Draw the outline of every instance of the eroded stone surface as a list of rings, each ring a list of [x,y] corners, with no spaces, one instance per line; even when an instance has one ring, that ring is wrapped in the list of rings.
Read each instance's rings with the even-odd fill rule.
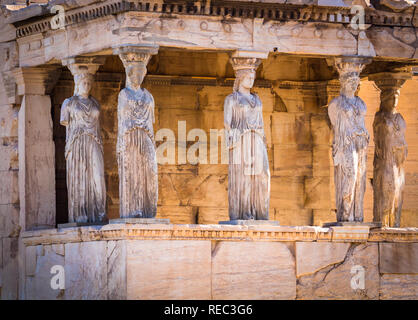
[[[64,297],[67,300],[82,299],[107,299],[107,270],[106,266],[107,250],[107,241],[90,241],[92,242],[70,243],[65,244],[65,281],[66,287]]]
[[[389,299],[394,300],[416,300],[418,296],[418,274],[383,274],[380,279],[380,283],[379,298],[383,300]]]
[[[274,242],[218,242],[213,246],[212,253],[212,299],[294,299],[296,294],[296,282],[294,270],[294,259],[286,244]]]
[[[113,300],[126,299],[127,292],[126,273],[126,242],[122,240],[120,241],[107,241],[107,293],[108,291],[107,299]]]
[[[343,262],[346,256],[348,248],[350,247],[350,243],[338,243],[304,242],[296,242],[296,277],[312,274],[328,266]]]
[[[379,243],[380,259],[380,273],[405,274],[418,274],[418,243]]]
[[[26,248],[26,255],[25,259],[26,267],[26,276],[25,299],[44,299],[48,300],[53,299],[62,299],[64,295],[64,290],[58,289],[53,289],[51,286],[51,280],[55,274],[51,274],[51,268],[56,265],[64,267],[64,245],[45,245],[31,246]]]
[[[343,261],[337,262],[341,258],[343,250],[336,250],[335,263],[327,266],[324,262],[323,268],[312,274],[298,277],[297,284],[297,299],[378,299],[379,282],[378,259],[378,245],[373,243],[363,244],[357,244],[351,243],[348,248]],[[352,268],[358,266],[364,267],[365,283],[365,289],[352,289],[351,282],[352,278],[355,274],[351,274]]]

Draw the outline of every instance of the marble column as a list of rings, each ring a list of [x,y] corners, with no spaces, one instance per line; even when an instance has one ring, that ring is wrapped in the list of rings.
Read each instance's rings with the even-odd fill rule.
[[[262,103],[257,94],[251,92],[256,76],[256,70],[262,59],[267,57],[267,53],[259,53],[243,51],[238,51],[233,54],[230,60],[236,75],[233,91],[224,101],[224,122],[226,138],[226,144],[229,151],[228,194],[230,223],[243,224],[247,221],[265,221],[269,219],[270,181],[270,175],[266,141],[263,122]]]
[[[152,55],[158,53],[158,47],[148,46],[127,45],[114,48],[114,54],[118,54],[124,65],[126,74],[126,87],[119,92],[118,103],[118,126],[117,155],[119,174],[120,215],[121,219],[132,219],[155,218],[157,210],[158,188],[158,178],[156,152],[154,137],[153,124],[155,122],[154,111],[155,106],[153,96],[145,89],[141,87],[147,71],[147,65]]]
[[[366,169],[367,149],[369,142],[369,134],[365,126],[364,118],[367,110],[364,102],[355,94],[358,88],[360,81],[360,73],[368,61],[367,59],[358,57],[343,57],[335,59],[335,66],[339,74],[339,78],[341,86],[340,95],[332,100],[328,106],[328,111],[333,133],[333,143],[332,147],[334,168],[334,178],[336,198],[337,222],[355,222],[359,223],[363,222],[363,203],[366,184]]]
[[[90,224],[103,223],[107,220],[106,213],[106,190],[104,173],[103,144],[100,125],[100,114],[101,108],[99,102],[89,94],[94,80],[94,76],[98,69],[105,62],[105,57],[82,56],[64,59],[62,63],[68,67],[74,78],[75,88],[73,96],[65,99],[61,107],[60,118],[60,124],[66,127],[66,142],[65,151],[68,198],[68,216],[69,226],[76,224]]]
[[[401,114],[396,110],[401,88],[407,79],[411,79],[411,72],[407,69],[403,69],[393,72],[387,72],[370,75],[369,79],[374,81],[377,86],[380,90],[380,107],[374,118],[373,127],[375,148],[373,166],[373,188],[374,193],[373,216],[374,222],[380,223],[384,227],[400,227],[401,214],[405,181],[404,164],[406,160],[408,152],[407,144],[405,139],[406,123]]]
[[[42,228],[54,228],[56,216],[55,189],[55,149],[53,138],[51,111],[51,101],[49,95],[59,76],[61,69],[57,66],[47,66],[43,67],[17,68],[13,72],[17,85],[17,94],[23,97],[18,116],[18,131],[19,173],[20,225],[24,231]]]

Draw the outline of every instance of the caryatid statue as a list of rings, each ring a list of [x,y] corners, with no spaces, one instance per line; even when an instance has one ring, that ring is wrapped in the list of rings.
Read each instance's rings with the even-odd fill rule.
[[[100,106],[97,100],[90,95],[95,73],[99,67],[100,63],[94,63],[94,57],[78,57],[62,61],[70,70],[74,78],[75,87],[73,96],[64,100],[61,108],[60,123],[66,127],[66,140],[65,151],[67,178],[69,223],[91,223],[104,222],[106,218],[106,191],[104,173],[103,148],[100,125]]]
[[[353,57],[336,58],[335,65],[339,74],[339,78],[341,86],[340,95],[332,100],[328,107],[328,114],[331,122],[333,134],[333,145],[334,177],[336,197],[337,218],[337,222],[363,222],[363,202],[366,185],[366,170],[367,150],[369,142],[369,134],[366,128],[364,119],[366,112],[366,104],[355,94],[358,88],[360,79],[359,75],[364,66],[364,59]]]
[[[152,54],[156,54],[158,49],[154,47],[148,48],[133,46],[116,47],[114,52],[118,54],[124,65],[126,74],[126,87],[119,92],[118,103],[118,123],[117,156],[119,172],[120,218],[155,218],[157,210],[158,190],[158,178],[156,152],[153,129],[154,117],[154,98],[146,89],[140,88],[147,71],[147,64]]]
[[[270,175],[263,121],[262,103],[257,94],[251,92],[254,82],[257,68],[261,61],[259,58],[232,57],[231,61],[236,77],[232,93],[224,101],[224,122],[226,138],[226,145],[229,150],[228,195],[230,220],[269,220]]]
[[[374,81],[381,91],[380,94],[380,109],[376,114],[374,120],[373,127],[375,147],[374,158],[373,184],[374,194],[374,211],[373,209],[374,222],[380,223],[385,227],[399,227],[400,223],[403,197],[403,191],[405,182],[404,165],[408,151],[407,144],[405,138],[406,123],[401,114],[397,112],[396,108],[400,92],[400,89],[406,80],[411,77],[411,74],[406,72],[402,73],[382,73],[373,75],[368,78]]]

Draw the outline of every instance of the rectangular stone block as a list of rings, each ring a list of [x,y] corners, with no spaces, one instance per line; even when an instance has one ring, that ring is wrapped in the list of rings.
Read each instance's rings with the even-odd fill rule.
[[[305,199],[304,198],[304,185],[303,178],[297,177],[271,177],[270,207],[270,208],[291,209],[300,209],[304,208]]]
[[[312,209],[305,209],[293,210],[287,209],[275,208],[274,211],[270,209],[270,213],[271,217],[274,213],[274,220],[278,220],[281,226],[306,226],[312,224]]]
[[[344,261],[347,251],[351,244],[349,243],[340,243],[318,242],[296,242],[296,276],[299,277],[301,276],[315,273],[324,268],[331,265],[338,264]]]
[[[313,177],[329,177],[334,175],[334,169],[332,155],[332,150],[331,146],[325,145],[314,145],[312,152],[312,173]]]
[[[200,128],[201,122],[201,111],[198,110],[182,109],[180,104],[178,108],[165,109],[161,109],[159,116],[159,123],[156,124],[156,135],[159,129],[169,129],[173,131],[176,139],[179,139],[178,135],[179,131],[179,121],[185,121],[185,137],[187,140],[187,135],[190,130],[196,128]],[[182,124],[180,125],[181,130],[184,130]]]
[[[65,281],[66,287],[64,297],[67,300],[77,300],[82,299],[99,300],[106,299],[108,295],[107,290],[107,241],[89,241],[91,242],[71,243],[65,244]]]
[[[318,300],[322,299],[345,300],[366,300],[379,298],[379,286],[378,253],[378,244],[373,243],[361,244],[337,243],[297,243],[296,252],[296,259],[298,273],[297,292],[297,299],[313,299]],[[364,278],[364,288],[362,285]]]
[[[321,226],[325,223],[333,222],[336,221],[336,214],[335,210],[329,210],[325,209],[325,210],[318,209],[314,209],[313,212],[313,225],[316,226]]]
[[[274,152],[274,175],[281,176],[308,176],[312,175],[312,151],[299,145],[281,145],[275,144],[273,148]]]
[[[18,169],[18,137],[4,137],[0,139],[0,171],[14,170]]]
[[[52,267],[64,268],[64,244],[58,245],[39,245],[26,247],[26,254],[25,258],[26,266],[25,289],[25,299],[32,300],[59,300],[64,298],[65,289],[54,289],[51,285],[51,281],[54,281],[54,283],[59,284],[60,275],[64,276],[59,269],[53,270]],[[65,277],[62,278],[65,288],[68,284]],[[52,269],[55,273],[50,273]]]
[[[275,242],[216,242],[212,251],[212,298],[216,300],[233,299],[246,299],[250,300],[257,299],[294,299],[296,295],[296,284],[294,259],[286,244]]]
[[[313,209],[331,209],[335,207],[335,196],[334,185],[329,177],[315,177],[311,178],[305,178],[305,192],[306,198],[305,207]]]
[[[0,137],[17,137],[18,133],[18,109],[13,107],[12,105],[3,105],[4,101],[0,101]]]
[[[0,182],[1,180],[0,189],[0,205],[15,204],[19,203],[19,191],[18,174],[18,170],[12,170],[10,171],[0,171]]]
[[[0,299],[3,300],[16,300],[18,297],[18,269],[18,243],[19,239],[15,237],[13,238],[3,238],[2,243],[3,265],[0,278],[2,278],[2,286],[0,294],[1,294]]]
[[[403,208],[401,218],[401,227],[418,227],[418,215],[416,211],[414,210],[404,210]]]
[[[159,206],[157,209],[157,213],[156,218],[161,219],[169,219],[171,224],[196,224],[196,218],[197,210],[195,207],[187,206]]]
[[[17,205],[9,204],[0,205],[0,235],[7,237],[17,237],[19,234],[21,228],[19,224],[19,208]]]
[[[218,224],[220,220],[221,221],[225,221],[229,219],[228,208],[205,207],[199,207],[198,209],[197,222],[199,224]]]
[[[380,273],[401,274],[418,274],[418,243],[379,243],[380,263]]]
[[[348,222],[346,223],[342,223],[341,222],[342,226],[333,226],[329,228],[332,230],[332,240],[335,241],[360,242],[364,242],[368,240],[370,228],[368,225],[361,225],[361,223],[354,223],[351,226]]]
[[[211,299],[211,284],[210,280],[211,268],[211,246],[210,241],[182,241],[148,240],[144,241],[140,240],[127,241],[127,299],[134,299],[148,300],[171,299]]]
[[[27,230],[41,226],[55,226],[56,206],[55,171],[55,147],[53,139],[53,127],[51,115],[51,102],[49,96],[39,95],[25,95],[18,115],[19,127],[18,133],[19,139],[19,196],[20,202],[22,227]]]
[[[311,123],[312,141],[314,145],[326,145],[330,146],[332,143],[332,130],[330,124],[329,119],[327,114],[312,114],[310,119]]]
[[[312,139],[310,125],[309,115],[304,113],[272,112],[272,143],[275,144],[281,144],[279,145],[288,144],[309,145],[312,143]]]
[[[198,128],[202,129],[206,132],[207,136],[207,143],[211,142],[210,141],[210,129],[214,129],[219,130],[224,129],[224,115],[223,110],[203,110],[201,111],[200,112],[201,122],[199,127]]]
[[[382,300],[417,300],[418,294],[418,274],[384,274],[380,276],[380,281],[379,298]]]
[[[190,200],[189,204],[192,206],[203,207],[201,206],[210,207],[228,207],[228,194],[227,190],[228,183],[228,179],[227,175],[209,175],[207,176],[199,176],[199,181],[191,191],[190,196]]]
[[[155,105],[157,108],[172,109],[193,109],[197,110],[198,106],[197,91],[198,86],[186,85],[172,85],[168,86],[149,86],[149,91],[153,96],[155,101]],[[160,113],[160,117],[162,116],[164,112]]]
[[[223,111],[223,107],[225,98],[231,93],[231,88],[224,86],[215,86],[217,87],[209,86],[205,86],[197,91],[198,97],[199,109],[206,110],[214,110]]]

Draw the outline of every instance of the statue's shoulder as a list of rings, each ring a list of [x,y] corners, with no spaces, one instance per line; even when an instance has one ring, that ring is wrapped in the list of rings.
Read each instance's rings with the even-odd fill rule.
[[[61,109],[70,107],[75,100],[76,98],[75,96],[71,96],[71,97],[65,99],[62,104]]]
[[[100,103],[92,96],[90,94],[90,98],[93,103],[98,107],[100,107]]]
[[[340,96],[337,97],[332,99],[328,105],[328,110],[334,110],[339,106],[341,105],[342,101],[342,97]]]
[[[225,104],[229,104],[233,102],[236,98],[236,94],[238,93],[234,92],[230,94],[225,98],[224,103]]]
[[[124,88],[120,91],[118,96],[120,97],[118,98],[125,97],[126,97],[128,92],[128,88],[124,87],[126,88]]]

